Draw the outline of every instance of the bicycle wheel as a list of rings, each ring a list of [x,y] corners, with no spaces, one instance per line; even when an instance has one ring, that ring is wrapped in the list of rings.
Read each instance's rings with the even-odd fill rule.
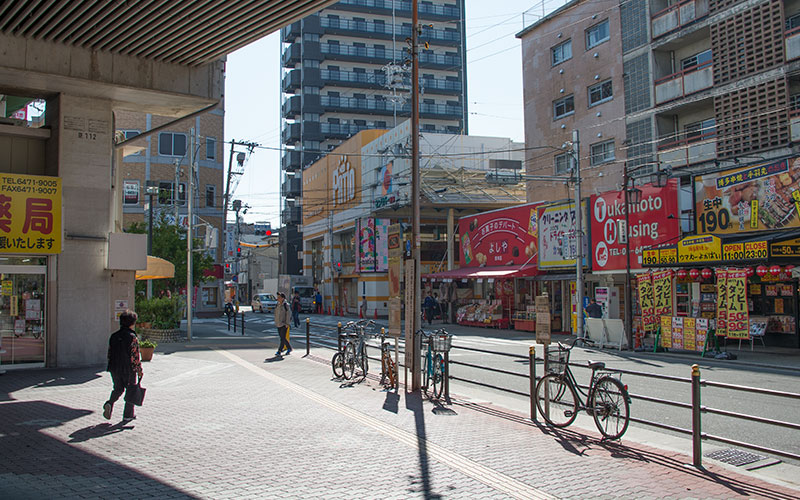
[[[344,374],[344,357],[342,352],[336,352],[333,356],[331,361],[334,377],[339,379],[343,378]]]
[[[547,423],[556,427],[565,427],[571,424],[576,418],[578,407],[578,398],[573,387],[566,382],[560,375],[554,374],[549,374],[542,378],[539,382],[536,388],[536,402],[538,410]]]
[[[368,370],[368,364],[369,366],[367,351],[366,343],[362,343],[360,347],[360,356],[359,354],[360,362],[360,366],[362,370],[364,376],[366,377]]]
[[[431,379],[432,383],[432,397],[436,399],[440,399],[445,383],[445,370],[444,361],[441,354],[436,354],[433,363],[433,371]]]
[[[626,432],[629,422],[629,406],[627,390],[620,381],[612,377],[604,376],[596,382],[590,401],[594,420],[597,427],[606,439],[618,439]]]
[[[344,354],[343,369],[343,373],[344,379],[348,380],[352,378],[354,375],[356,363],[356,357],[355,346],[352,344],[348,344],[345,349]]]

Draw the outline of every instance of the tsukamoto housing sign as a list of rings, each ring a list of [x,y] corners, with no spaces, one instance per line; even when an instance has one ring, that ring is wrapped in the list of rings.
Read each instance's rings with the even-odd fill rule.
[[[49,254],[57,254],[61,252],[62,240],[62,194],[61,179],[57,177],[24,175],[18,174],[0,174],[0,253]]]

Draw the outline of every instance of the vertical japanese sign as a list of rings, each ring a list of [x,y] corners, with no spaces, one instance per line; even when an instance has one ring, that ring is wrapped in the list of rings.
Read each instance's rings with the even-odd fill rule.
[[[695,324],[696,331],[695,342],[695,347],[696,351],[704,351],[709,327],[709,320],[706,318],[697,318]]]
[[[672,316],[663,316],[660,318],[661,334],[661,347],[668,348],[672,347]]]
[[[683,317],[671,317],[672,323],[672,343],[671,347],[677,349],[684,349],[684,330]]]
[[[577,211],[574,203],[564,203],[540,208],[538,216],[538,264],[540,268],[554,268],[574,266],[578,252],[577,245],[577,234],[579,229],[576,225]],[[582,231],[584,235],[588,234],[588,221],[586,215],[586,202],[582,200],[580,209],[582,210]],[[583,237],[582,246],[583,265],[587,265],[588,245],[589,237]]]
[[[361,219],[357,220],[358,248],[358,272],[375,272],[376,254],[375,219],[371,218]]]
[[[18,174],[0,174],[0,253],[56,254],[61,252],[62,238],[62,198],[61,179],[57,177],[22,175]]]
[[[401,278],[403,271],[402,265],[403,261],[402,256],[402,234],[400,224],[388,226],[387,233],[388,269],[389,285],[389,326],[388,333],[396,337],[400,336],[402,320],[401,316],[402,304],[402,299]]]
[[[696,319],[687,317],[683,319],[683,347],[684,349],[693,351],[696,350],[695,344],[696,334]]]
[[[727,337],[727,271],[719,269],[716,271],[717,281],[717,311],[716,332],[716,336]]]
[[[653,288],[652,273],[644,273],[637,276],[640,307],[642,314],[642,324],[645,332],[653,332],[656,328],[656,317],[654,313]]]
[[[749,318],[747,298],[746,273],[744,270],[729,270],[727,273],[727,301],[728,305],[727,318],[727,337],[737,339],[749,339]]]
[[[670,270],[658,272],[653,274],[654,315],[657,317],[666,315],[671,316],[674,314],[673,309],[673,272]]]

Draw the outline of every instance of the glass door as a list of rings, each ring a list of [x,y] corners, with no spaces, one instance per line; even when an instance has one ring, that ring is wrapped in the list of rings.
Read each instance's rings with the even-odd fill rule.
[[[2,289],[0,296],[0,366],[5,367],[21,366],[32,367],[43,367],[45,362],[45,329],[46,265],[0,265],[0,285]]]

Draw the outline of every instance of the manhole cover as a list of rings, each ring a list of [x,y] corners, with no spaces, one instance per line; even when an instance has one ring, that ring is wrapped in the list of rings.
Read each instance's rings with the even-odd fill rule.
[[[768,457],[737,449],[730,448],[728,449],[723,449],[712,452],[705,455],[707,457],[725,463],[736,466],[741,466],[762,460]]]

